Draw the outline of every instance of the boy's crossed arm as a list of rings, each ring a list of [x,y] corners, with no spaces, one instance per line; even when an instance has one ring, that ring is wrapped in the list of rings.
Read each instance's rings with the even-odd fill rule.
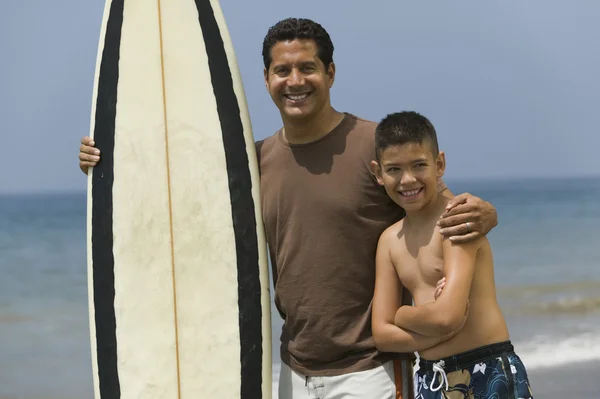
[[[432,347],[449,338],[448,334],[435,336],[427,336],[420,334],[409,328],[401,327],[395,324],[395,316],[397,311],[402,305],[402,294],[403,288],[400,283],[398,276],[390,257],[389,247],[384,233],[379,241],[376,259],[376,278],[372,314],[372,331],[376,347],[381,351],[388,352],[408,353],[422,350]]]
[[[435,337],[455,333],[463,327],[468,315],[468,300],[476,262],[477,252],[481,245],[481,238],[467,243],[454,243],[446,239],[442,243],[443,248],[444,270],[446,281],[443,292],[436,301],[416,306],[402,306],[397,309],[394,319],[394,323],[402,328],[410,330],[428,337]]]

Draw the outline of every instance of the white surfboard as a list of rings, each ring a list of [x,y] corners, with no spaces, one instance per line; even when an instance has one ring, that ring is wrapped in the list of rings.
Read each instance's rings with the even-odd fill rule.
[[[99,399],[167,399],[232,398],[258,399],[271,397],[271,341],[268,266],[259,202],[259,177],[253,137],[243,88],[230,38],[217,0],[106,0],[96,71],[90,132],[102,154],[101,162],[88,174],[88,264],[90,321],[95,397]]]

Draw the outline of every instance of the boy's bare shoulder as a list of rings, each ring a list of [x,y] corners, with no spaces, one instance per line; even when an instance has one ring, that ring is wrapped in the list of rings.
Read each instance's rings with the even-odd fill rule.
[[[387,243],[391,241],[396,241],[399,239],[403,226],[403,219],[386,228],[380,236],[380,243]]]

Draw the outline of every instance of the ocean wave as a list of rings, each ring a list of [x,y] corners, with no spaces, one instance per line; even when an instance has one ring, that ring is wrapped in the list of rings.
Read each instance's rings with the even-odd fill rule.
[[[522,360],[528,370],[546,368],[550,368],[566,364],[588,361],[600,360],[600,347],[597,342],[600,342],[600,332],[588,332],[560,339],[550,336],[541,336],[531,341],[522,343],[515,343],[515,348],[516,352]]]
[[[585,297],[575,296],[573,297],[563,297],[552,300],[534,301],[529,300],[514,304],[514,306],[502,306],[503,313],[510,316],[529,315],[547,315],[570,314],[582,314],[600,311],[600,297]]]
[[[600,310],[600,298],[588,298],[575,297],[571,298],[562,298],[554,302],[546,303],[541,303],[533,307],[535,311],[540,311],[546,313],[583,313],[598,310]]]
[[[497,290],[499,296],[514,297],[527,297],[539,295],[563,293],[573,292],[588,291],[594,290],[595,291],[600,290],[600,281],[585,281],[569,282],[553,284],[537,285],[498,287]]]
[[[596,281],[591,281],[587,282],[581,282],[547,285],[527,286],[504,288],[498,290],[498,298],[501,304],[503,311],[508,315],[523,315],[536,314],[540,315],[549,314],[579,314],[600,311],[600,282]]]

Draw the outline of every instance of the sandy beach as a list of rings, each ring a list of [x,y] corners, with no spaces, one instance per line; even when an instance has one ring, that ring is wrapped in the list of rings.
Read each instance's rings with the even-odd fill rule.
[[[529,373],[529,377],[535,399],[596,399],[600,397],[597,386],[593,381],[600,379],[600,361],[567,364],[562,367],[539,369],[533,370]]]

